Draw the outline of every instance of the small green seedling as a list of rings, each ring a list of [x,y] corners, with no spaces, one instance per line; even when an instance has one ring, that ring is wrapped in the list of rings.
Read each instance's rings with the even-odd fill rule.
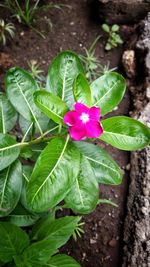
[[[103,66],[98,58],[95,53],[95,48],[97,44],[97,43],[101,36],[98,36],[93,42],[90,47],[89,49],[85,48],[85,55],[80,55],[80,58],[84,65],[86,74],[86,78],[90,80],[91,81],[95,80],[95,79],[104,74],[107,72],[112,71],[116,69],[116,67],[112,69],[109,68],[110,63],[108,62]]]
[[[119,44],[123,44],[123,40],[121,38],[118,32],[119,30],[119,26],[116,24],[115,24],[111,26],[110,26],[106,24],[102,24],[102,30],[108,34],[108,38],[105,46],[105,50],[109,51],[110,50],[118,46]]]
[[[60,9],[65,6],[69,7],[71,6],[60,4],[55,4],[51,3],[42,5],[40,5],[40,0],[37,0],[33,1],[34,3],[30,0],[25,0],[23,4],[18,0],[13,0],[15,1],[10,0],[6,0],[2,2],[4,3],[2,4],[0,4],[1,7],[8,9],[13,16],[16,17],[19,22],[24,24],[26,25],[33,30],[42,37],[45,38],[44,34],[39,31],[38,29],[33,26],[35,21],[35,18],[37,14],[40,10],[46,10],[51,8],[55,8]]]
[[[36,60],[32,60],[28,62],[28,64],[30,71],[31,76],[32,74],[33,79],[35,79],[38,84],[41,85],[42,85],[43,82],[45,82],[45,78],[42,73],[43,73],[43,69],[42,71],[39,65]]]
[[[0,20],[0,43],[1,41],[4,46],[6,43],[6,41],[7,35],[11,36],[13,38],[15,34],[14,33],[15,28],[13,24],[11,23],[5,23],[5,22],[4,20]]]

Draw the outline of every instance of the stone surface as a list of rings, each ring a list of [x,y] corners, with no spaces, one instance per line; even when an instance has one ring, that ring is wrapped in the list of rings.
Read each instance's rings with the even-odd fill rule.
[[[148,0],[98,0],[99,4],[99,17],[102,22],[104,21],[111,24],[114,23],[124,24],[137,22],[140,20],[138,19],[143,19],[147,12],[150,11],[150,1]]]
[[[125,222],[124,233],[124,252],[123,263],[122,267],[150,267],[150,146],[142,150],[131,153],[131,173],[130,171],[131,180],[127,204],[127,214]],[[148,59],[150,54],[150,13],[147,17],[142,23],[141,30],[142,33],[136,46],[143,55],[143,67],[145,68],[143,80],[145,85],[145,91],[148,87],[148,84],[150,80],[150,64]],[[150,101],[148,99],[147,104],[140,113],[140,116],[137,117],[140,121],[146,124],[150,127]],[[144,94],[146,99],[147,95]],[[136,102],[135,105],[136,108]]]

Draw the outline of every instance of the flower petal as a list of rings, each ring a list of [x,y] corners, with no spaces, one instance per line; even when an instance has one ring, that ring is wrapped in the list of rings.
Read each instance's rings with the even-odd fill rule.
[[[89,113],[90,108],[89,108],[83,104],[78,102],[77,101],[74,105],[74,107],[77,113],[78,112],[80,114],[85,113]]]
[[[89,113],[90,119],[98,121],[100,120],[100,108],[98,107],[93,106],[92,108],[91,106]]]
[[[86,130],[85,125],[84,125],[81,123],[77,123],[77,124],[71,127],[70,128],[70,135],[72,139],[76,140],[80,141],[78,140],[83,140],[86,136]]]
[[[101,124],[97,121],[88,121],[90,122],[86,123],[86,136],[90,138],[98,138],[103,132],[103,130]]]
[[[70,111],[66,113],[64,117],[64,123],[68,125],[68,126],[72,126],[76,124],[78,122],[79,118],[79,114],[75,111]]]

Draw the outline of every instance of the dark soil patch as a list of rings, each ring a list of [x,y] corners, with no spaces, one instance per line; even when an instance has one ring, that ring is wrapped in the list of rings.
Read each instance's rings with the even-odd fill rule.
[[[123,47],[115,49],[108,53],[105,53],[104,49],[105,37],[101,31],[101,25],[91,20],[91,10],[85,1],[78,0],[74,1],[64,0],[60,2],[70,5],[71,8],[63,8],[63,12],[56,9],[47,10],[45,13],[40,14],[38,18],[42,18],[46,16],[51,19],[53,25],[52,29],[38,19],[35,23],[36,26],[45,33],[46,39],[44,40],[31,30],[17,22],[1,9],[0,14],[0,18],[7,18],[8,21],[14,20],[16,28],[16,35],[14,40],[8,42],[6,47],[1,47],[1,51],[7,54],[10,59],[3,62],[0,67],[0,86],[3,87],[2,79],[8,67],[15,65],[28,69],[27,61],[36,60],[40,65],[46,75],[49,63],[60,51],[69,49],[81,54],[84,54],[84,47],[88,48],[96,37],[101,34],[102,36],[97,44],[96,53],[102,64],[107,64],[107,61],[110,61],[110,68],[115,67],[119,65]],[[85,229],[85,234],[76,242],[72,239],[62,250],[73,256],[84,267],[120,267],[122,248],[123,225],[125,209],[126,197],[129,179],[129,174],[126,168],[129,162],[129,153],[120,151],[105,145],[106,148],[114,158],[125,171],[125,173],[122,185],[113,187],[107,186],[100,186],[100,198],[109,198],[116,203],[120,207],[116,208],[109,205],[99,205],[93,213],[83,218],[85,222],[84,231]],[[119,106],[118,109],[113,112],[113,115],[128,115],[130,106],[129,93],[127,92],[122,102]],[[124,28],[124,33],[126,33],[126,29]],[[60,1],[52,1],[57,3]],[[132,34],[132,26],[130,29]]]

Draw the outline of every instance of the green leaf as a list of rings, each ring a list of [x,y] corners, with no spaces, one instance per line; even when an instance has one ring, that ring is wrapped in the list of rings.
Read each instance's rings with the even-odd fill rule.
[[[66,216],[66,217],[58,219],[52,222],[51,223],[47,229],[40,235],[41,240],[32,244],[24,251],[23,256],[24,261],[27,267],[28,266],[33,266],[31,267],[42,265],[47,263],[47,262],[50,258],[52,254],[56,253],[57,249],[66,243],[69,239],[73,233],[77,226],[79,221],[80,221],[80,217]]]
[[[16,143],[16,142],[13,137],[7,134],[1,134],[0,132],[0,170],[2,170],[8,166],[18,158],[20,152],[19,143]]]
[[[109,118],[105,120],[101,121],[103,128],[104,131],[100,138],[101,139],[106,142],[117,148],[130,151],[144,148],[145,147],[149,144],[150,140],[150,132],[148,128],[145,125],[138,121],[128,117],[122,116],[119,116],[115,117]]]
[[[101,115],[105,115],[107,113],[111,111],[115,108],[115,106],[119,104],[119,103],[122,99],[124,95],[126,87],[125,80],[121,75],[115,72],[108,72],[96,80],[91,84],[92,100],[93,107],[94,106],[99,106],[101,109]]]
[[[74,212],[77,212],[83,214],[87,214],[93,211],[96,207],[99,195],[99,188],[93,171],[91,166],[89,162],[86,158],[85,156],[81,156],[80,171],[77,177],[76,178],[75,182],[72,186],[70,191],[66,197],[65,196],[65,201],[67,205],[67,207],[71,208]]]
[[[0,93],[0,132],[4,134],[10,131],[14,126],[16,122],[17,118],[17,114],[13,107],[7,98],[4,93]]]
[[[39,91],[34,94],[34,98],[35,104],[39,107],[41,111],[51,119],[57,123],[59,123],[58,124],[63,122],[63,118],[64,116],[69,110],[66,104],[57,96],[52,93],[44,91]]]
[[[119,30],[119,26],[116,24],[114,24],[111,29],[113,32],[117,32]]]
[[[74,142],[74,143],[80,151],[89,161],[92,167],[98,182],[102,184],[118,185],[119,184],[122,182],[122,177],[123,173],[118,165],[106,151],[97,145],[91,144],[92,143],[83,142],[79,141],[81,142]]]
[[[66,140],[62,138],[56,138],[51,141],[43,151],[39,157],[37,161],[27,187],[27,198],[28,204],[33,211],[38,212],[42,212],[54,207],[61,201],[62,201],[68,192],[78,173],[79,165],[80,155],[76,147],[69,143],[68,144],[69,138],[67,136]],[[71,167],[73,163],[74,168]]]
[[[73,85],[73,90],[75,101],[82,103],[88,106],[91,106],[91,93],[90,88],[85,76],[83,74],[79,74],[76,78]]]
[[[30,211],[30,206],[27,205],[26,194],[27,186],[29,182],[30,177],[33,170],[33,166],[27,165],[23,165],[23,181],[22,190],[21,194],[20,201],[22,205],[26,210]]]
[[[7,215],[14,209],[18,202],[20,197],[22,186],[22,170],[21,163],[18,161],[17,161],[11,165],[7,168],[0,172],[0,217],[6,216]]]
[[[21,204],[18,204],[16,208],[15,208],[11,214],[9,214],[7,218],[5,219],[11,223],[21,227],[25,227],[33,225],[40,217],[38,214],[32,213],[31,213],[24,208]]]
[[[39,134],[40,132],[38,127],[37,127],[36,123],[32,122],[30,122],[24,118],[24,117],[20,115],[19,118],[19,123],[21,130],[24,135],[26,134],[26,138],[27,140],[30,139],[31,136],[35,134]],[[38,121],[43,132],[50,128],[51,126],[49,118],[45,117],[47,116],[44,116],[44,115],[40,117],[39,116]],[[53,124],[54,126],[54,123]]]
[[[76,262],[73,258],[67,255],[63,254],[59,254],[54,256],[53,256],[46,265],[47,266],[52,267],[56,266],[55,267],[80,267],[80,264]]]
[[[47,143],[38,143],[40,144],[35,144],[31,146],[32,151],[32,155],[31,160],[36,161],[39,156],[45,147],[46,147]]]
[[[109,25],[105,24],[102,24],[102,27],[103,31],[107,32],[108,34],[110,32],[110,28]]]
[[[40,227],[34,236],[34,240],[35,239],[35,235],[38,241],[40,241],[44,239],[51,239],[51,245],[56,244],[55,242],[57,239],[57,247],[53,250],[55,250],[61,246],[66,243],[77,227],[78,225],[79,220],[80,222],[81,217],[77,216],[66,216],[58,219],[54,219],[54,218],[50,216],[43,220],[42,221],[42,225],[41,223]]]
[[[70,108],[72,108],[74,103],[73,91],[73,83],[76,77],[79,73],[84,73],[83,67],[79,58],[75,53],[69,51],[65,51],[65,52],[60,53],[53,61],[49,68],[47,80],[47,87],[48,91],[49,91],[60,97],[61,99],[65,101]]]
[[[114,47],[109,43],[107,43],[105,47],[105,50],[109,51],[110,50]]]
[[[117,35],[116,33],[115,38],[115,39],[118,44],[122,44],[123,42],[123,41],[118,33]]]
[[[49,228],[49,227],[51,223],[51,222],[55,220],[55,212],[51,212],[53,213],[49,213],[44,216],[33,226],[32,231],[30,235],[30,238],[35,241],[36,241],[41,237],[39,236],[43,235],[43,230],[44,232],[48,230],[45,229]]]
[[[34,103],[33,98],[33,94],[37,89],[38,91],[38,86],[37,84],[32,77],[28,72],[22,69],[17,67],[18,68],[11,68],[8,72],[6,78],[5,85],[6,83],[7,94],[10,101],[17,111],[27,120],[31,122],[36,122],[36,123],[40,130],[40,126],[38,122],[38,118],[41,115],[39,110]]]
[[[16,226],[7,222],[0,222],[0,237],[1,235],[0,242],[0,260],[4,262],[8,262],[13,260],[13,256],[21,254],[25,248],[29,245],[29,239],[27,234],[22,230]]]
[[[107,204],[111,205],[115,207],[118,207],[118,205],[112,201],[108,199],[99,199],[98,202],[98,204]]]

